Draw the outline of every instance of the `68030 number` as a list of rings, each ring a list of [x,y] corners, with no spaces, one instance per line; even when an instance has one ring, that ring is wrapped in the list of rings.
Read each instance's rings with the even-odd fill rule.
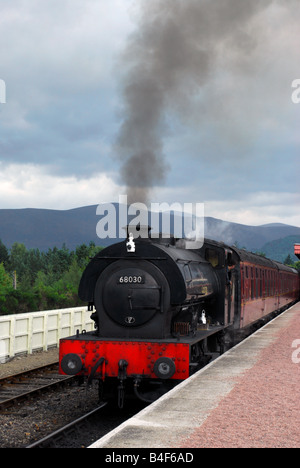
[[[140,275],[125,275],[119,277],[118,282],[120,284],[128,284],[126,283],[133,284],[143,284],[144,282],[144,277]]]

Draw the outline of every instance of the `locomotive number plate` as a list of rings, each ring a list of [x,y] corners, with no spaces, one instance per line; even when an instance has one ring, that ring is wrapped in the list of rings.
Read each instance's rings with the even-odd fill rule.
[[[140,275],[125,275],[119,277],[117,283],[120,284],[143,284],[145,283],[145,279],[144,276]]]

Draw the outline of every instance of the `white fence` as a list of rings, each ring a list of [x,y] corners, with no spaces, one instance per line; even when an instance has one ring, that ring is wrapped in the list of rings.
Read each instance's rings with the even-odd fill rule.
[[[46,350],[53,347],[57,347],[61,338],[74,335],[78,329],[81,333],[82,330],[90,331],[94,329],[94,323],[90,318],[91,312],[87,310],[87,307],[77,307],[64,309],[45,311],[21,314],[0,316],[0,363],[5,363],[8,359],[20,354],[26,353],[31,354],[35,351],[40,350]]]

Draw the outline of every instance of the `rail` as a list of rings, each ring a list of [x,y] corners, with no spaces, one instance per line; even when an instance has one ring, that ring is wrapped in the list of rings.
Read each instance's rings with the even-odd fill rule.
[[[0,316],[0,363],[4,363],[8,360],[20,354],[31,354],[35,351],[41,350],[46,351],[50,348],[57,347],[60,339],[75,334],[77,330],[82,331],[82,330],[91,331],[94,327],[94,323],[90,318],[91,312],[87,310],[86,306],[81,307],[61,309],[35,312],[11,315]]]
[[[46,365],[27,371],[21,372],[17,374],[5,377],[0,379],[0,411],[23,401],[26,401],[52,389],[70,384],[75,381],[74,377],[64,377],[58,373],[58,362]]]
[[[98,414],[107,404],[106,402],[102,402],[98,407],[82,416],[70,423],[50,434],[42,439],[31,444],[26,447],[27,448],[67,448],[66,444],[72,442],[72,432],[78,430],[77,433],[81,431],[87,431],[87,432],[91,430],[90,425],[90,421],[93,416]],[[84,423],[90,426],[83,429],[77,429],[81,424],[84,428]]]

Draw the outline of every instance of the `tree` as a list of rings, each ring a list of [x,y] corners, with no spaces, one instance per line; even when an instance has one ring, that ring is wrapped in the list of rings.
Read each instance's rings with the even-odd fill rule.
[[[10,253],[10,268],[12,272],[16,271],[18,280],[22,278],[23,275],[25,275],[27,268],[27,250],[24,244],[16,242],[12,245],[12,247]]]
[[[75,253],[69,251],[64,244],[61,250],[56,247],[52,248],[54,249],[49,249],[45,255],[45,272],[51,275],[54,281],[57,281],[65,271],[67,271],[71,263]]]
[[[9,254],[8,250],[1,240],[0,241],[0,263],[3,263],[4,267],[7,269],[9,265]]]
[[[13,289],[12,284],[12,279],[9,274],[5,271],[5,268],[3,263],[0,263],[0,295],[4,295],[6,294]]]
[[[39,249],[31,249],[27,251],[26,262],[26,267],[28,275],[30,279],[31,286],[33,285],[37,275],[38,271],[41,271],[45,269],[45,263],[44,258]]]
[[[6,301],[7,297],[13,290],[12,283],[12,279],[8,273],[6,273],[3,262],[1,263],[0,264],[0,313],[3,314],[7,313],[7,309],[5,306]]]
[[[297,262],[291,264],[291,266],[300,272],[300,259],[299,261],[295,261]]]
[[[79,268],[83,268],[86,264],[90,254],[90,250],[88,246],[85,244],[81,244],[80,246],[76,247],[75,255],[79,266],[81,267]]]
[[[290,254],[288,254],[288,255],[284,261],[284,264],[287,265],[293,265],[294,262],[293,261]]]
[[[104,248],[97,246],[93,243],[95,242],[91,241],[88,246],[86,244],[82,244],[76,248],[75,252],[75,256],[77,260],[79,268],[85,268],[89,262],[90,258],[92,258],[99,252]]]

